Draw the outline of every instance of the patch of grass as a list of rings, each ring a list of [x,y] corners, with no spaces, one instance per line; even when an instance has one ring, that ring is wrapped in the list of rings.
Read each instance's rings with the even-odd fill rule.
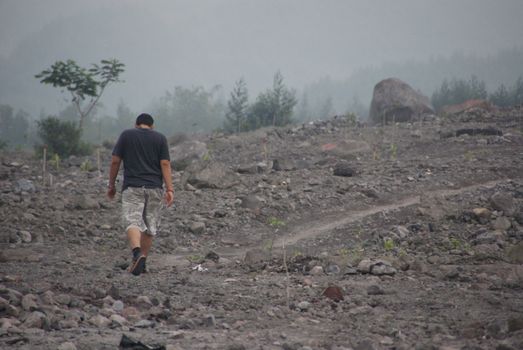
[[[286,224],[284,221],[275,217],[270,217],[268,220],[268,224],[273,227],[276,228],[284,227]]]
[[[204,261],[204,257],[201,255],[197,254],[193,254],[186,257],[189,262],[197,264],[202,263]]]
[[[54,166],[57,171],[59,170],[60,166],[61,159],[59,155],[56,153],[55,153],[49,162],[50,164],[50,165]]]
[[[384,248],[386,251],[390,251],[394,249],[395,247],[394,241],[390,238],[386,238],[384,241]]]
[[[391,158],[395,160],[397,158],[397,154],[398,148],[396,144],[392,143],[390,146],[390,150]]]
[[[92,164],[91,163],[88,159],[81,163],[80,168],[82,171],[89,172],[93,170],[94,169]]]

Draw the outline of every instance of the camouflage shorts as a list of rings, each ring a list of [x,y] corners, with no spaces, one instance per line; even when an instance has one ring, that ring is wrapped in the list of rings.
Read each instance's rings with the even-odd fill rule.
[[[165,203],[163,199],[163,189],[157,188],[143,188],[129,187],[122,192],[122,218],[127,231],[130,227],[135,227],[148,234],[153,236],[157,234],[159,224],[162,211],[165,207]]]

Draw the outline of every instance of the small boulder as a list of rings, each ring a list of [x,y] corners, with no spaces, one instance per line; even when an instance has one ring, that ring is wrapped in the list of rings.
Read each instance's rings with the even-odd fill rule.
[[[516,209],[512,195],[505,193],[500,192],[496,192],[490,199],[490,203],[493,209],[503,212],[506,216],[510,216],[514,215]]]
[[[198,235],[201,234],[205,231],[206,225],[205,227],[205,223],[201,222],[193,222],[190,226],[189,228],[191,232]]]
[[[353,176],[355,172],[351,166],[347,163],[345,162],[341,162],[336,164],[333,171],[333,175],[337,176],[346,177],[351,177]]]
[[[49,321],[46,315],[43,313],[39,311],[33,311],[33,312],[29,314],[23,323],[24,328],[32,328],[45,329],[49,327]]]
[[[343,291],[340,287],[333,285],[335,286],[330,286],[325,289],[322,294],[325,297],[337,302],[344,300],[344,295]]]
[[[60,344],[57,349],[60,350],[77,350],[77,348],[74,343],[70,342],[65,342],[61,344]]]
[[[20,179],[15,182],[14,192],[18,194],[24,192],[32,193],[36,190],[35,186],[31,180],[25,179]]]
[[[89,319],[89,323],[95,326],[100,328],[104,328],[108,326],[111,322],[109,319],[101,315],[95,315]]]
[[[500,231],[504,231],[508,230],[511,226],[512,225],[510,220],[506,217],[502,216],[503,217],[497,217],[495,221],[492,223],[492,227],[496,230]]]
[[[37,309],[38,307],[38,298],[36,295],[32,294],[28,294],[24,295],[21,302],[22,304],[22,308],[27,311],[32,311]]]
[[[317,266],[312,267],[312,268],[309,273],[311,274],[309,275],[316,275],[314,276],[322,275],[324,274],[324,270],[322,266],[317,265]]]

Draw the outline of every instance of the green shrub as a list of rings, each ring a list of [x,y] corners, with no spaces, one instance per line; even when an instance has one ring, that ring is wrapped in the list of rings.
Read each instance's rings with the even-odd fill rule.
[[[67,157],[71,155],[88,155],[91,151],[91,145],[81,141],[81,136],[82,132],[73,122],[67,121],[62,121],[54,117],[50,117],[37,121],[38,130],[38,134],[42,141],[43,145],[38,145],[36,151],[40,153],[45,144],[48,148],[47,155],[57,154],[61,157]]]

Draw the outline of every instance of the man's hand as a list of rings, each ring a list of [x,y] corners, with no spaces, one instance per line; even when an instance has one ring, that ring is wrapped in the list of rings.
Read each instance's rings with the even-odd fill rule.
[[[164,197],[166,204],[167,207],[169,207],[173,204],[174,198],[174,192],[172,190],[168,190],[167,192],[166,190]]]
[[[115,196],[116,192],[116,190],[115,186],[110,186],[107,191],[107,196],[109,200],[113,200]]]

